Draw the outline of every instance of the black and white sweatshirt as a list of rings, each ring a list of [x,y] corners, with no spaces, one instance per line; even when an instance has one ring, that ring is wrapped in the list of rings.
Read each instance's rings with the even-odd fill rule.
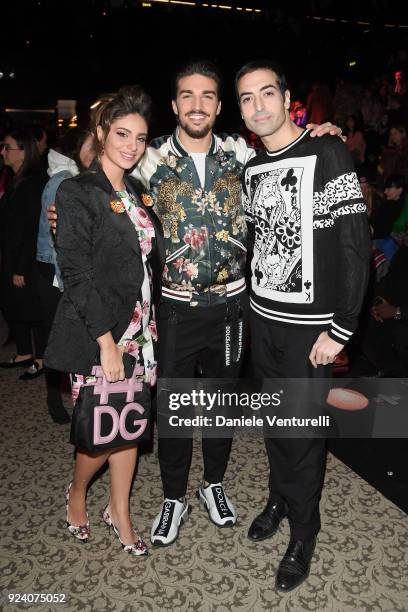
[[[251,306],[254,312],[276,324],[314,327],[327,330],[331,338],[342,344],[348,341],[356,327],[368,280],[371,248],[366,209],[352,160],[344,143],[337,137],[327,136],[311,138],[308,129],[286,148],[272,152],[264,151],[250,160],[245,167],[243,175],[243,202],[249,229],[255,232],[252,265]]]

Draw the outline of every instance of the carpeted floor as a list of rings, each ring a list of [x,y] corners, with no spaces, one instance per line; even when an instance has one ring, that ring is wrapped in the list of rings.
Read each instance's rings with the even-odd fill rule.
[[[69,427],[52,424],[46,411],[43,377],[28,382],[18,381],[19,370],[0,370],[0,397],[2,430],[1,493],[0,519],[2,531],[1,586],[6,592],[0,605],[6,610],[19,610],[22,606],[7,604],[7,593],[62,593],[66,595],[66,604],[35,605],[35,610],[142,611],[257,612],[275,610],[288,612],[313,611],[406,612],[408,608],[408,522],[405,514],[330,454],[322,502],[322,527],[309,580],[294,592],[283,596],[274,591],[274,574],[288,542],[288,529],[286,521],[274,539],[255,545],[246,538],[247,526],[264,503],[267,492],[267,464],[262,442],[258,439],[235,440],[225,483],[238,511],[239,521],[235,528],[220,530],[210,523],[193,495],[201,474],[200,447],[196,443],[188,490],[194,508],[176,544],[166,549],[150,549],[148,558],[135,559],[124,554],[117,540],[111,539],[99,516],[108,495],[108,474],[104,473],[91,487],[87,501],[93,538],[87,545],[78,544],[64,529],[64,488],[71,475],[73,450],[68,441]],[[147,541],[151,523],[161,503],[161,485],[156,455],[154,451],[141,457],[131,499],[132,514],[135,524]],[[1,350],[0,360],[13,353]]]

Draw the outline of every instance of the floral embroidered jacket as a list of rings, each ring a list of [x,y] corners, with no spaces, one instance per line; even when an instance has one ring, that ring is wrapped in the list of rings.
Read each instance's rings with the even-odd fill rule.
[[[193,159],[182,147],[175,131],[172,136],[155,139],[148,148],[144,157],[133,174],[147,186],[150,192],[153,204],[163,226],[166,251],[166,265],[164,269],[163,285],[171,289],[201,292],[211,289],[222,295],[227,283],[243,278],[245,274],[247,231],[242,204],[242,194],[240,180],[244,165],[254,154],[254,150],[248,147],[244,139],[240,137],[221,137],[213,135],[210,149],[206,157],[205,185],[203,190]]]

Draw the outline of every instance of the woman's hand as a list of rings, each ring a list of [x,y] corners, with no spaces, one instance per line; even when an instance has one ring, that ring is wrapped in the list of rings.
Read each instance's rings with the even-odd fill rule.
[[[96,339],[100,347],[100,356],[101,364],[105,377],[108,382],[116,382],[119,380],[124,380],[125,376],[123,361],[122,357],[123,353],[122,349],[116,345],[110,331]]]
[[[108,382],[116,382],[120,380],[124,380],[125,376],[122,356],[123,354],[119,347],[115,345],[111,348],[101,349],[100,354],[101,364],[105,377]]]

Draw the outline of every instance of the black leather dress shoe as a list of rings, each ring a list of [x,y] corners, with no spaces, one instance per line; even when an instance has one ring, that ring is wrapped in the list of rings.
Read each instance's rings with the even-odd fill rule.
[[[44,373],[44,367],[40,367],[38,362],[37,361],[33,361],[31,365],[29,367],[26,372],[19,376],[20,381],[21,380],[31,380],[36,378],[40,376]]]
[[[29,366],[33,364],[33,358],[29,358],[24,360],[18,361],[16,361],[16,356],[9,361],[7,362],[1,362],[0,365],[1,368],[10,369],[18,367],[25,367]]]
[[[254,519],[248,531],[248,538],[253,541],[258,542],[273,536],[276,532],[282,519],[287,515],[288,509],[284,502],[278,502],[269,500],[263,512]]]
[[[301,584],[309,576],[310,566],[316,542],[316,537],[309,540],[291,540],[287,550],[279,566],[276,581],[276,589],[283,592],[291,591]]]

